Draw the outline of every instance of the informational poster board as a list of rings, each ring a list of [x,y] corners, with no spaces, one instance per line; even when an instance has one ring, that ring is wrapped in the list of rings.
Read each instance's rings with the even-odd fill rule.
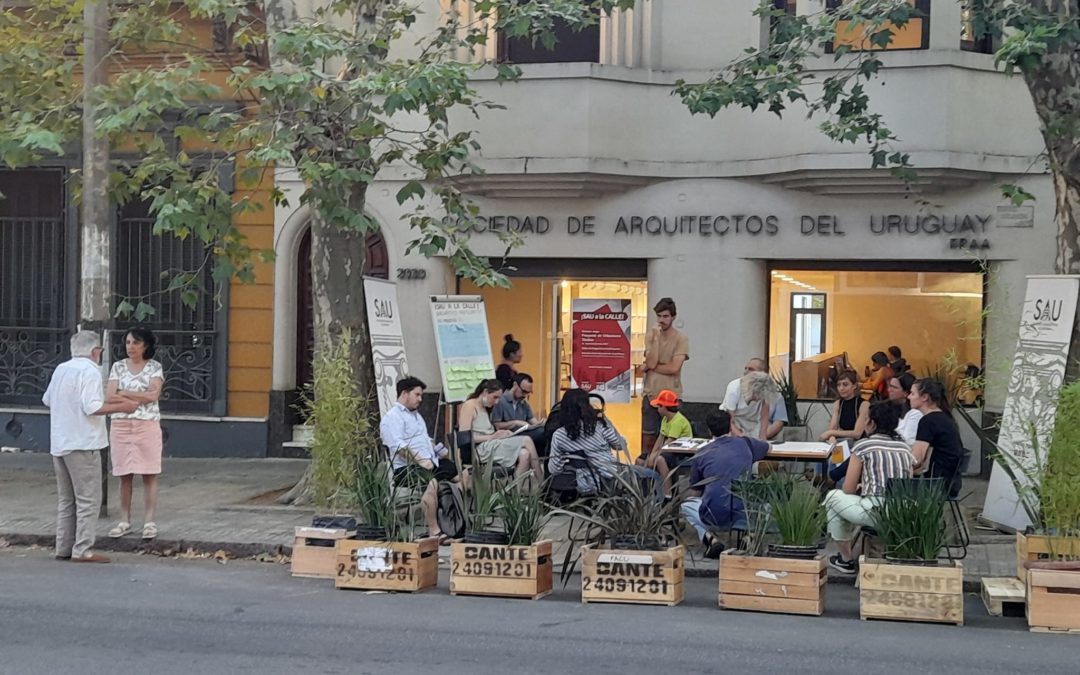
[[[365,276],[363,281],[367,307],[367,320],[371,341],[371,348],[380,412],[385,415],[397,399],[396,382],[409,374],[395,284],[389,281]]]
[[[1059,392],[1063,381],[1072,329],[1074,324],[1080,281],[1079,276],[1030,276],[1023,306],[1017,347],[1011,372],[998,442],[1002,455],[1014,458],[1020,467],[1038,465],[1049,445],[1053,429]],[[1016,490],[1002,467],[994,464],[982,515],[991,522],[1018,530],[1025,528],[1031,523],[1021,504]]]
[[[608,403],[625,403],[630,401],[633,371],[631,364],[631,299],[585,299],[579,298],[572,301],[572,355],[571,373],[574,386],[603,396]]]
[[[453,403],[463,401],[476,387],[481,379],[494,378],[494,367],[484,303],[480,296],[431,296],[431,310],[445,402]]]

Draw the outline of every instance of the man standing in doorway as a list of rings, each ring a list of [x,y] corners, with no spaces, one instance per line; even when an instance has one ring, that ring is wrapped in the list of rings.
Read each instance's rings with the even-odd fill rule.
[[[689,338],[673,326],[677,312],[675,303],[670,297],[664,297],[653,307],[657,317],[657,325],[650,330],[646,337],[644,372],[644,394],[642,400],[642,420],[641,455],[643,460],[653,447],[660,432],[661,416],[650,402],[664,390],[670,390],[681,398],[682,392],[681,371],[684,363],[689,357]]]
[[[70,340],[71,359],[60,364],[53,373],[42,401],[50,410],[50,448],[58,487],[58,504],[55,555],[57,559],[88,563],[109,563],[109,557],[91,552],[102,498],[101,450],[109,445],[104,415],[115,413],[133,413],[138,406],[138,402],[120,397],[106,401],[100,367],[102,349],[98,334],[88,331],[79,331]]]

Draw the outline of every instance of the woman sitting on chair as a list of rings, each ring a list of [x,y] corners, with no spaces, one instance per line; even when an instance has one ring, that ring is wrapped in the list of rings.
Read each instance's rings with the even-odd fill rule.
[[[588,393],[581,389],[571,389],[565,393],[559,405],[558,415],[559,427],[551,437],[548,465],[550,476],[556,476],[568,468],[576,473],[576,485],[579,496],[592,496],[604,491],[604,482],[614,477],[618,471],[631,471],[651,478],[659,485],[659,475],[655,471],[624,465],[617,460],[615,453],[626,452],[627,445],[625,440],[604,416],[602,410],[594,407]]]
[[[899,419],[899,408],[891,402],[883,401],[871,404],[867,426],[868,437],[855,443],[851,454],[849,466],[841,489],[834,489],[826,495],[824,502],[827,513],[829,534],[838,543],[839,553],[830,557],[829,565],[842,573],[852,574],[856,571],[852,542],[860,526],[873,526],[873,511],[879,506],[889,479],[911,477],[914,457],[907,443],[895,432]]]
[[[515,475],[520,476],[532,470],[535,481],[543,480],[543,475],[534,443],[527,435],[514,435],[508,430],[496,430],[490,418],[490,410],[503,394],[503,387],[497,379],[487,379],[481,381],[475,390],[461,406],[458,413],[458,428],[462,430],[470,430],[477,459],[483,463],[515,470]]]

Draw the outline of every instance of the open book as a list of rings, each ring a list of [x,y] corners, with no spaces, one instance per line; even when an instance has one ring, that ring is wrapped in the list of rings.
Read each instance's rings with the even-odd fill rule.
[[[513,429],[511,432],[512,435],[518,435],[530,431],[534,429],[541,428],[542,425],[532,425],[525,423]]]

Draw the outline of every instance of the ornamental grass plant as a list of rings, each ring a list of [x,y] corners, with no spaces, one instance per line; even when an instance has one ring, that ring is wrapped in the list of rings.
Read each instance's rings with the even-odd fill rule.
[[[889,481],[880,505],[873,515],[874,527],[883,543],[886,558],[901,561],[935,561],[945,543],[945,531],[943,518],[947,495],[947,489],[943,479],[893,479]]]

